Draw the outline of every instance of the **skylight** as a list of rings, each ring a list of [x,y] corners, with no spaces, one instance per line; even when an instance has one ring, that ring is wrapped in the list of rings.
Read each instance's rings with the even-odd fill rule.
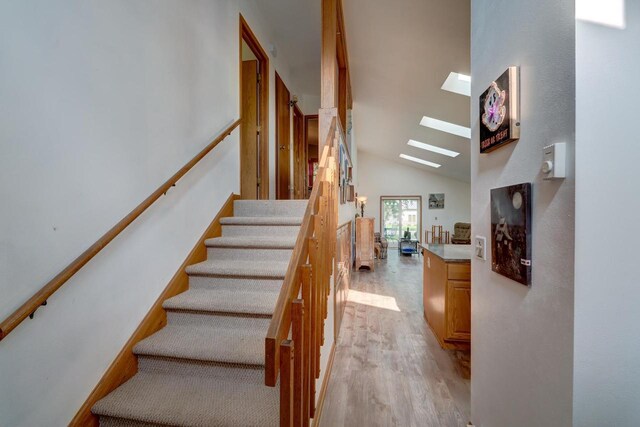
[[[471,77],[470,76],[454,72],[451,72],[441,87],[441,89],[462,95],[466,96],[470,96],[471,92],[471,84],[470,86]]]
[[[444,132],[452,134],[465,138],[470,139],[471,137],[471,129],[463,126],[425,116],[424,115],[421,121],[420,120],[420,125],[430,128],[438,130]]]
[[[414,147],[422,149],[454,158],[461,154],[460,153],[450,150],[436,146],[428,144],[413,140],[409,140],[407,144]]]
[[[418,163],[429,166],[435,168],[440,168],[441,166],[442,165],[436,163],[425,160],[411,156],[404,154],[400,154],[400,156],[399,157],[404,159]]]
[[[576,19],[589,22],[620,29],[626,28],[625,7],[625,0],[609,0],[605,1],[599,0],[576,0],[575,5]]]

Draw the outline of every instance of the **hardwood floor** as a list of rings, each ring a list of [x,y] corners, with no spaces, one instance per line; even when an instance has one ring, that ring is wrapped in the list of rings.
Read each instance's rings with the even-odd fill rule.
[[[470,407],[470,382],[462,377],[453,353],[441,349],[424,320],[422,302],[422,257],[417,255],[410,257],[398,256],[396,250],[389,248],[389,259],[376,261],[375,273],[364,269],[353,274],[351,289],[336,350],[334,363],[320,420],[320,427],[356,426],[465,426],[469,419]]]

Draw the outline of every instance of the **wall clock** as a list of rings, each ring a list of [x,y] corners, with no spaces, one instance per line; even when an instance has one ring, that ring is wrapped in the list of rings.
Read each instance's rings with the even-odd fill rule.
[[[506,144],[519,139],[520,135],[519,100],[519,67],[511,66],[501,76],[491,83],[489,87],[480,97],[480,153],[486,153],[492,151]]]

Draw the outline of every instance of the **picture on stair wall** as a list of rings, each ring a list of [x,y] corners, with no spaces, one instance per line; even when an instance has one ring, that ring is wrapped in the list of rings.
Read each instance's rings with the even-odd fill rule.
[[[492,270],[515,281],[527,286],[531,285],[531,202],[532,186],[529,182],[491,190],[491,216]]]
[[[513,66],[507,69],[499,78],[492,82],[488,89],[480,97],[480,153],[487,153],[516,140],[520,138],[519,95],[519,67]]]

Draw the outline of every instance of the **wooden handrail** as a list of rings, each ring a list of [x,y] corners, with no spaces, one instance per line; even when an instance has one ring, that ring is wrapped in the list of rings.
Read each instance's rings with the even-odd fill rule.
[[[335,115],[331,122],[329,136],[323,149],[318,171],[299,232],[265,340],[265,385],[275,386],[280,375],[281,399],[281,425],[307,426],[315,410],[315,378],[319,376],[320,349],[324,340],[324,321],[327,316],[327,300],[330,288],[329,282],[335,256],[338,204],[337,200],[338,178],[337,153],[341,137]],[[288,369],[288,359],[293,353],[293,374]]]
[[[241,119],[237,119],[192,159],[119,222],[114,226],[44,286],[28,300],[0,324],[0,340],[2,340],[24,320],[35,312],[41,306],[46,304],[48,298],[54,293],[128,226],[158,199],[172,187],[195,165],[223,140],[232,133],[235,128],[241,123]]]

